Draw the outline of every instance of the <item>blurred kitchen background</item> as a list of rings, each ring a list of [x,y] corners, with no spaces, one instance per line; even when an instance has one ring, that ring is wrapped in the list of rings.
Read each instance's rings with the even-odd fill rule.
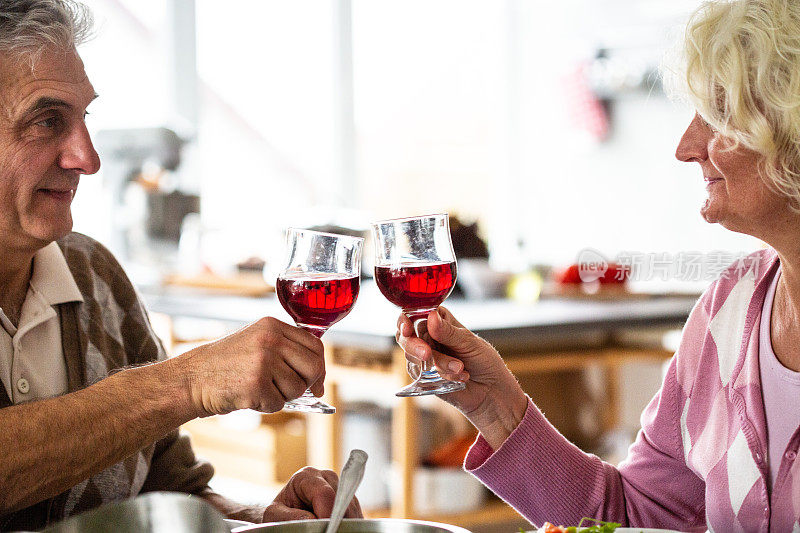
[[[638,427],[638,414],[659,385],[661,370],[694,297],[714,278],[712,266],[684,276],[633,269],[626,282],[606,288],[569,279],[568,268],[586,248],[609,259],[634,256],[674,261],[688,253],[707,266],[759,248],[760,242],[705,223],[698,214],[706,194],[699,168],[675,161],[674,150],[694,111],[685,103],[667,98],[657,70],[698,0],[196,0],[84,0],[96,14],[97,36],[80,50],[98,95],[87,120],[104,164],[98,176],[84,177],[74,205],[75,229],[102,240],[118,255],[152,307],[166,344],[176,353],[268,312],[288,321],[269,289],[287,226],[322,227],[364,232],[372,220],[443,211],[458,219],[459,293],[450,298],[469,326],[501,337],[527,390],[563,432],[581,446],[619,461]],[[366,280],[355,311],[329,332],[329,392],[340,411],[336,416],[244,413],[189,424],[199,451],[218,465],[215,487],[235,497],[256,500],[270,497],[296,467],[308,463],[338,469],[349,447],[362,447],[372,454],[360,496],[369,514],[432,518],[483,531],[509,531],[525,522],[457,468],[474,435],[460,417],[435,399],[397,401],[390,392],[405,375],[389,342],[396,313]],[[385,319],[384,330],[360,328],[368,317]],[[638,314],[645,303],[658,309]],[[366,249],[365,274],[372,258]]]

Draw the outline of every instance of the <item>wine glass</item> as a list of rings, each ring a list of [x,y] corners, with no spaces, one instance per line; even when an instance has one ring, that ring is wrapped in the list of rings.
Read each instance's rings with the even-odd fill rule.
[[[376,256],[375,267],[375,280],[380,290],[389,301],[402,309],[403,313],[412,321],[416,335],[422,337],[427,331],[427,314],[437,308],[450,294],[455,284],[457,272],[456,260],[451,241],[448,214],[429,215],[381,221],[373,223]],[[408,372],[415,381],[395,394],[402,397],[446,393],[464,389],[466,383],[447,380],[441,377],[431,362],[425,361],[416,364],[409,361],[407,365]]]
[[[298,326],[320,338],[330,326],[343,318],[349,313],[357,298],[360,287],[361,256],[364,238],[325,233],[302,229],[288,228],[285,259],[276,283],[276,290],[279,301]],[[309,389],[301,396],[285,403],[284,409],[298,411],[332,414],[336,409],[315,397]]]

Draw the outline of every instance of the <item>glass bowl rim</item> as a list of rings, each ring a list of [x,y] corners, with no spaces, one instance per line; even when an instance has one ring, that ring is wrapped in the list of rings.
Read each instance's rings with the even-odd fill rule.
[[[447,220],[449,220],[449,213],[433,213],[431,214],[419,215],[413,216],[394,218],[381,220],[373,222],[372,226],[376,226],[388,223],[394,223],[401,222],[418,219],[433,218],[443,217]]]
[[[291,227],[286,228],[286,234],[287,236],[293,231],[297,233],[310,233],[318,235],[340,238],[349,239],[359,241],[363,241],[366,239],[364,237],[360,237],[348,235],[325,232],[303,228]]]

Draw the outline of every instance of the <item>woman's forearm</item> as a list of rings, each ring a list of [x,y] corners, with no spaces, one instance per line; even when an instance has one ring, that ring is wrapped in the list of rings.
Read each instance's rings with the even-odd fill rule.
[[[519,386],[509,390],[493,391],[496,396],[493,400],[483,403],[475,412],[465,413],[467,417],[493,449],[497,450],[523,420],[528,406],[528,398]]]

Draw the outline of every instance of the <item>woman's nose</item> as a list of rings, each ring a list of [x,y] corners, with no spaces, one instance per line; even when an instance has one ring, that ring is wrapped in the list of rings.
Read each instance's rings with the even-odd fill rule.
[[[699,115],[695,115],[681,138],[676,150],[676,158],[681,161],[686,162],[700,162],[705,161],[708,157],[708,144],[710,139],[711,133],[709,129],[703,122]]]

